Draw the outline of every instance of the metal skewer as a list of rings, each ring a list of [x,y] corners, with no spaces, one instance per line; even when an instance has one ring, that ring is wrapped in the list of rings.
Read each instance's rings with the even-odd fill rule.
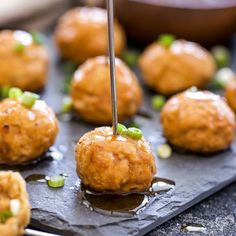
[[[29,229],[25,229],[24,235],[35,236],[59,236],[61,235],[52,234],[48,233],[35,230]]]
[[[111,89],[112,109],[112,119],[113,131],[113,135],[117,135],[118,113],[117,112],[117,104],[116,85],[116,80],[115,63],[115,59],[114,40],[114,34],[113,30],[114,26],[114,11],[113,0],[107,0],[107,8],[108,26],[108,30],[109,50],[109,55],[110,75]]]

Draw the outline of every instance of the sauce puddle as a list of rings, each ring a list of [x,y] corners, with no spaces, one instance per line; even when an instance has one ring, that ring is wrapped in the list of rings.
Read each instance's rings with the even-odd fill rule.
[[[26,177],[25,176],[25,180],[27,183],[31,182],[46,183],[50,178],[49,176],[42,174],[32,174],[30,175]],[[59,175],[62,176],[65,178],[69,177],[68,176],[66,173],[63,173]]]
[[[41,174],[34,174],[27,176],[25,179],[25,180],[27,183],[30,182],[35,182],[44,183],[48,180],[47,179],[48,176]]]
[[[75,186],[70,189],[75,190],[78,194],[78,198],[81,200],[82,204],[89,208],[90,210],[98,212],[103,214],[123,217],[127,216],[131,216],[139,214],[149,204],[150,200],[162,193],[167,192],[174,188],[175,182],[167,179],[155,177],[149,190],[142,192],[135,192],[135,191],[128,193],[116,193],[108,191],[102,192],[97,192],[90,189],[85,186],[78,181]]]

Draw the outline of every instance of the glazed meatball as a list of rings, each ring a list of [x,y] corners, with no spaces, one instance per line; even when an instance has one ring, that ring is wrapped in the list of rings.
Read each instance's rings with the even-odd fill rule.
[[[55,40],[57,45],[60,52],[63,57],[72,61],[78,64],[82,63],[88,58],[97,56],[102,55],[106,55],[108,50],[107,15],[106,10],[98,8],[79,7],[68,11],[60,20],[55,32]],[[115,47],[115,52],[117,56],[121,55],[126,43],[125,35],[123,30],[119,23],[116,21],[114,25]]]
[[[0,216],[1,214],[0,221],[0,228],[1,236],[16,236],[23,235],[24,229],[28,224],[30,220],[30,207],[28,197],[26,190],[26,186],[25,182],[19,173],[8,171],[0,171]],[[3,216],[5,212],[10,212],[9,218]]]
[[[166,103],[161,113],[161,120],[163,127],[164,134],[170,143],[180,148],[199,153],[212,153],[226,149],[232,142],[234,138],[236,125],[235,120],[235,116],[224,100],[219,96],[207,91],[202,91],[192,92],[189,90],[174,96]]]
[[[108,61],[108,57],[96,57],[88,60],[78,68],[74,75],[71,88],[71,94],[74,107],[79,113],[84,120],[95,123],[102,124],[110,124],[112,120],[112,116],[110,84],[110,75]],[[117,88],[118,110],[118,114],[120,121],[133,116],[137,112],[142,100],[142,92],[139,84],[133,72],[120,60],[116,58],[116,80]]]
[[[55,116],[53,111],[47,106],[45,102],[41,100],[37,100],[31,109],[24,107],[19,100],[9,99],[4,99],[0,104],[0,164],[14,164],[23,163],[37,158],[45,152],[54,143],[58,130],[57,120]]]
[[[235,113],[236,111],[236,79],[235,79],[231,81],[226,85],[225,92],[225,97],[227,101],[228,104]]]
[[[156,171],[154,156],[152,155],[149,144],[142,138],[141,140],[135,140],[125,136],[121,136],[113,137],[112,130],[110,127],[101,127],[85,134],[79,141],[76,146],[76,150],[77,172],[83,183],[94,190],[101,191],[107,190],[117,192],[143,191],[149,188]]]
[[[156,42],[149,46],[140,57],[139,64],[145,83],[151,88],[157,92],[164,95],[170,95],[184,90],[190,87],[194,86],[199,87],[203,87],[212,77],[215,70],[215,66],[214,61],[211,55],[204,49],[198,44],[182,40],[176,40],[170,47],[166,47],[161,45],[160,43]]]
[[[21,88],[23,90],[36,91],[42,89],[46,83],[48,67],[48,55],[46,50],[44,46],[34,43],[32,36],[29,33],[21,31],[15,31],[5,30],[0,32],[0,87],[4,86],[17,87]]]

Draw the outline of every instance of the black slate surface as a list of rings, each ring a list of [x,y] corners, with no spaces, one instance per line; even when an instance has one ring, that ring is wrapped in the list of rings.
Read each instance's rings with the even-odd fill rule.
[[[170,179],[175,181],[176,185],[175,189],[167,193],[161,195],[149,204],[149,205],[143,212],[136,216],[132,217],[117,217],[105,215],[92,211],[82,204],[75,191],[71,189],[77,180],[75,169],[74,152],[75,141],[86,132],[95,127],[80,121],[60,121],[60,133],[55,146],[64,153],[64,158],[60,160],[45,159],[35,165],[31,165],[24,167],[13,168],[20,170],[24,177],[34,174],[43,174],[51,176],[63,173],[69,174],[65,186],[60,189],[49,189],[45,183],[28,183],[27,187],[29,192],[32,208],[32,219],[31,224],[38,228],[68,236],[75,235],[142,235],[173,217],[232,182],[236,180],[236,144],[226,151],[210,156],[206,156],[202,157],[197,155],[175,152],[171,159],[165,160],[157,159],[158,176]],[[62,98],[62,92],[61,92],[63,77],[62,70],[57,61],[57,57],[51,42],[49,40],[48,45],[51,50],[52,61],[49,84],[42,96],[55,111],[59,111]],[[143,107],[151,113],[152,119],[148,119],[142,116],[136,116],[135,121],[140,124],[146,138],[150,141],[154,151],[158,143],[164,143],[165,139],[162,136],[158,113],[148,109],[150,102],[150,94],[147,90],[145,100]]]
[[[236,182],[227,187],[208,198],[200,203],[189,209],[165,223],[160,226],[146,235],[147,236],[183,236],[192,235],[231,236],[236,236]],[[205,228],[204,232],[199,232],[191,233],[183,229],[183,224],[187,224],[192,225],[198,224]]]

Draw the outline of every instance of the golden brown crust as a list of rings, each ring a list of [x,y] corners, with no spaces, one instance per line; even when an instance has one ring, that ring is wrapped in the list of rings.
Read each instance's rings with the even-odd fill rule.
[[[99,124],[111,124],[112,116],[110,90],[110,81],[109,66],[107,62],[107,57],[97,57],[92,59],[88,59],[85,63],[78,68],[74,75],[71,88],[71,94],[73,101],[74,108],[78,111],[82,118],[87,121]],[[120,60],[116,58],[116,78],[117,88],[118,108],[118,112],[120,121],[133,116],[137,111],[142,101],[142,91],[134,73]]]
[[[148,189],[156,171],[155,160],[148,143],[143,139],[137,141],[130,138],[121,136],[113,137],[111,127],[101,127],[85,134],[79,141],[76,146],[76,150],[77,172],[83,183],[93,189],[100,191],[108,190],[118,192],[141,191]]]
[[[213,74],[215,70],[215,64],[213,59],[211,55],[203,48],[199,45],[195,43],[189,42],[182,40],[177,40],[171,45],[170,49],[165,47],[156,42],[147,47],[147,48],[141,56],[139,62],[139,64],[145,83],[149,86],[154,90],[162,94],[166,95],[170,95],[179,92],[188,88],[192,86],[203,87],[211,79]]]
[[[56,136],[58,132],[58,127],[57,120],[53,111],[47,106],[45,102],[40,100],[36,101],[35,105],[30,109],[23,106],[19,101],[11,99],[4,99],[0,104],[0,163],[11,164],[23,163],[24,162],[35,159],[45,152],[54,143]]]
[[[46,49],[41,45],[33,43],[31,35],[25,32],[21,31],[16,31],[4,30],[0,32],[0,87],[5,86],[12,86],[21,88],[23,90],[36,91],[42,89],[45,85],[47,77],[48,65],[48,55]],[[26,45],[23,52],[16,52],[16,45],[20,42]]]
[[[200,153],[212,153],[226,149],[232,142],[234,138],[236,125],[235,120],[235,116],[224,100],[219,96],[207,91],[201,92],[202,91],[196,92],[186,91],[174,96],[166,103],[161,113],[161,120],[164,133],[170,143],[180,148]]]
[[[14,172],[10,171],[0,171],[0,212],[3,211],[9,210],[10,204],[10,200],[17,199],[20,203],[20,209],[17,215],[10,218],[4,223],[0,223],[0,230],[1,236],[16,236],[23,235],[24,229],[30,222],[30,207],[29,202],[28,195],[26,191],[26,186],[25,182],[19,173]]]
[[[236,111],[236,79],[235,79],[231,81],[227,84],[227,85],[225,89],[225,94],[224,94],[228,104],[235,113]]]
[[[65,13],[61,18],[55,32],[55,41],[57,45],[62,56],[73,61],[78,64],[82,63],[88,58],[107,54],[108,47],[107,36],[107,17],[105,9],[95,8],[81,7],[77,7]],[[126,43],[125,34],[120,24],[116,21],[114,25],[115,45],[115,50],[117,56],[121,55]]]

